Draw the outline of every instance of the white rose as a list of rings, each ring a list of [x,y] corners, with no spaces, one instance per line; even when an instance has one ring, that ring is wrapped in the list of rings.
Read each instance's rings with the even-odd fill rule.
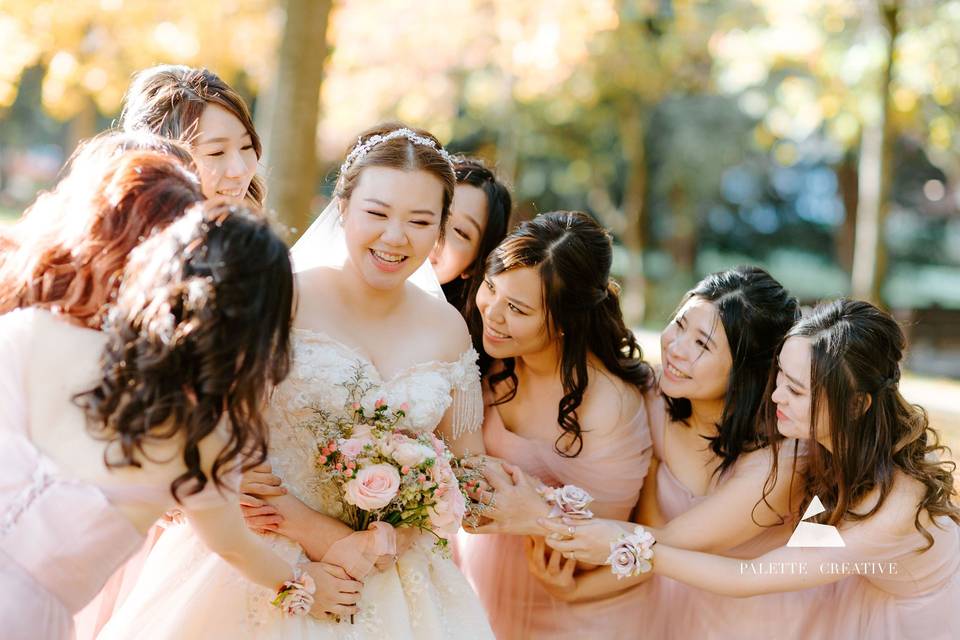
[[[425,462],[426,460],[435,458],[436,455],[432,448],[427,447],[415,441],[408,441],[396,445],[393,449],[391,455],[401,467],[404,466],[415,467]]]

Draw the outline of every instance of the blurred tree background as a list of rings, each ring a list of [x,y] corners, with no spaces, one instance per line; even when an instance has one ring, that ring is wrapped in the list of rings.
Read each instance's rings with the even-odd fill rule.
[[[520,219],[557,208],[587,210],[612,230],[617,244],[616,271],[626,290],[625,306],[633,323],[660,327],[684,291],[707,272],[744,262],[764,264],[805,302],[849,293],[879,302],[908,322],[913,369],[960,377],[960,119],[960,0],[317,0],[100,0],[0,0],[0,215],[14,217],[49,182],[76,141],[112,124],[132,72],[160,61],[210,67],[249,99],[266,146],[261,171],[269,178],[271,210],[297,234],[320,209],[341,156],[360,130],[383,119],[399,119],[431,130],[454,150],[483,155],[513,185]]]

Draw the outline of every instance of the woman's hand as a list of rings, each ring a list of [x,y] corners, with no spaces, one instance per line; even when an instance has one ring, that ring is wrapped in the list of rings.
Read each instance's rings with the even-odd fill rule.
[[[260,497],[267,497],[285,495],[287,492],[286,488],[282,486],[282,480],[272,472],[272,467],[269,462],[265,462],[247,471],[243,474],[240,487],[240,491],[243,493]]]
[[[489,506],[482,512],[485,518],[489,518],[491,522],[475,527],[464,527],[470,533],[501,533],[525,535],[542,535],[542,529],[537,523],[537,518],[546,517],[549,512],[549,507],[537,490],[541,483],[531,477],[515,466],[494,458],[487,457],[483,469],[484,477],[492,488],[492,493],[484,490],[480,492],[479,500]]]
[[[544,543],[544,539],[538,536],[527,539],[527,550],[528,566],[531,573],[552,596],[562,601],[572,601],[576,593],[576,581],[573,576],[578,562],[574,559],[563,559],[560,552],[549,549]]]
[[[282,485],[281,479],[272,473],[272,467],[267,461],[243,473],[240,488],[240,503],[244,518],[249,528],[257,533],[278,532],[284,520],[283,516],[275,506],[267,503],[264,498],[286,495],[287,491]]]
[[[240,494],[239,501],[245,522],[248,528],[257,533],[262,534],[269,532],[279,533],[285,519],[277,507],[249,494]]]
[[[420,529],[413,527],[401,527],[395,528],[396,538],[396,545],[395,554],[385,555],[381,555],[374,566],[375,569],[380,572],[390,569],[403,554],[412,547],[413,543],[419,538],[422,533]]]
[[[398,554],[397,530],[386,522],[375,522],[365,531],[358,531],[338,540],[331,545],[322,558],[323,562],[337,565],[343,568],[347,574],[356,579],[363,579],[379,565],[385,568],[393,564]]]
[[[341,567],[323,562],[311,562],[300,566],[313,578],[316,584],[316,590],[314,594],[314,603],[310,613],[312,617],[323,619],[328,613],[343,617],[352,615],[358,612],[357,604],[360,600],[363,583],[350,577]]]
[[[541,519],[539,523],[548,533],[545,541],[546,545],[563,555],[563,557],[594,565],[604,565],[610,554],[610,545],[624,533],[630,533],[636,525],[629,523],[603,519],[580,520],[563,517]]]

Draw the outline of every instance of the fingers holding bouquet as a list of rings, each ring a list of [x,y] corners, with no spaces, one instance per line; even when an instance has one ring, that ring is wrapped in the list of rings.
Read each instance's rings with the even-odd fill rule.
[[[315,590],[313,594],[313,603],[310,613],[313,617],[324,618],[329,614],[336,616],[351,616],[358,612],[358,604],[361,597],[363,585],[361,581],[351,578],[342,567],[324,562],[312,562],[300,566],[303,570],[311,576],[315,584]]]

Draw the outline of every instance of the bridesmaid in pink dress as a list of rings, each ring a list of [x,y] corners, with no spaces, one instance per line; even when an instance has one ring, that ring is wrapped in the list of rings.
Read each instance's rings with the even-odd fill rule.
[[[755,422],[777,347],[798,316],[798,304],[774,278],[757,267],[739,267],[707,276],[688,295],[661,337],[661,359],[665,367],[658,388],[647,394],[655,461],[635,520],[655,528],[657,538],[683,548],[724,552],[736,557],[752,557],[785,543],[792,529],[789,471],[780,475],[778,483],[765,485],[774,458]],[[535,571],[558,597],[571,601],[587,601],[634,586],[635,616],[644,619],[644,629],[654,637],[766,638],[782,633],[786,623],[776,613],[794,605],[785,598],[769,597],[738,601],[699,591],[663,577],[646,575],[620,580],[603,567],[574,576],[541,562]],[[546,543],[566,555],[602,565],[610,552],[610,541],[634,525],[599,521],[575,527],[573,536],[560,523]],[[782,469],[792,469],[796,448],[783,446],[778,452],[778,463]],[[760,612],[776,626],[763,626],[754,622]]]
[[[483,433],[486,452],[518,466],[549,486],[576,485],[593,495],[592,511],[608,517],[627,518],[637,502],[651,456],[651,442],[642,392],[654,379],[634,338],[623,322],[616,287],[608,278],[612,255],[609,234],[582,213],[557,212],[544,214],[517,227],[490,256],[485,282],[476,298],[483,321],[483,348],[496,360],[487,382],[488,411]],[[524,638],[609,637],[609,630],[629,615],[630,602],[614,596],[586,605],[569,605],[550,596],[527,570],[528,536],[542,536],[536,517],[549,512],[542,500],[529,512],[503,495],[486,513],[495,520],[458,539],[459,564],[484,602],[494,632],[499,639]],[[489,458],[486,471],[495,483],[500,464]]]
[[[214,206],[182,213],[201,198],[196,180],[174,157],[127,151],[103,166],[103,179],[85,187],[98,190],[91,203],[71,210],[73,224],[38,237],[27,233],[17,236],[16,255],[7,255],[0,270],[4,296],[0,303],[18,308],[0,316],[0,403],[5,408],[0,428],[0,623],[5,638],[72,638],[74,614],[96,594],[111,573],[141,545],[144,533],[162,512],[178,503],[209,544],[250,580],[278,589],[297,575],[293,567],[264,546],[244,527],[236,496],[236,474],[229,472],[241,452],[264,456],[266,447],[258,405],[262,390],[285,375],[292,279],[285,245],[264,223],[247,213]],[[102,312],[129,255],[128,273],[105,333],[83,326]],[[180,215],[180,221],[130,254],[142,234]],[[325,593],[328,584],[323,566],[303,565]],[[360,585],[342,579],[345,599],[355,603]],[[322,597],[312,606],[318,615],[340,600]],[[10,269],[31,257],[40,258],[20,274]],[[46,216],[43,207],[30,212],[34,226]],[[245,275],[252,262],[262,263],[254,276]],[[149,400],[164,388],[162,402]],[[58,200],[79,205],[83,198]],[[227,411],[238,420],[220,420]]]
[[[942,640],[960,637],[960,513],[952,474],[955,464],[942,461],[938,434],[930,428],[924,411],[907,403],[899,392],[900,364],[906,340],[894,319],[866,302],[842,300],[821,305],[791,331],[781,351],[770,405],[763,414],[776,450],[788,438],[803,438],[810,444],[802,479],[803,519],[787,545],[748,561],[689,551],[658,543],[654,548],[653,571],[720,594],[741,597],[803,589],[821,594],[815,602],[801,601],[791,617],[805,623],[780,638],[848,638]]]

